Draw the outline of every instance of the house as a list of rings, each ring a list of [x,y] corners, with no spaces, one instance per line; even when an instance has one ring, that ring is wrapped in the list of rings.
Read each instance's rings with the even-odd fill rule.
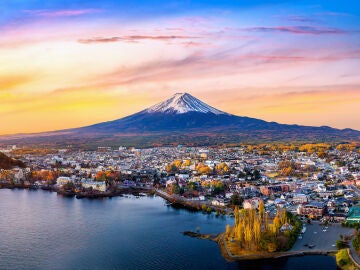
[[[20,181],[25,180],[25,176],[23,171],[24,170],[20,169],[16,172],[15,171],[14,178],[15,183],[19,183]]]
[[[95,181],[84,179],[81,181],[82,186],[87,189],[91,188],[98,191],[105,192],[106,190],[106,182],[104,181]]]
[[[135,187],[136,185],[136,183],[134,181],[130,180],[124,180],[122,185],[120,186],[123,187]]]
[[[297,193],[299,194],[294,194],[293,198],[293,202],[298,204],[301,203],[307,203],[308,201],[308,195],[303,194],[301,193]]]
[[[289,192],[290,188],[289,185],[285,184],[281,185],[277,185],[267,186],[263,186],[260,188],[260,192],[264,195],[267,196],[278,193]]]
[[[73,181],[70,177],[68,177],[61,176],[57,178],[56,183],[58,186],[62,186],[70,182],[74,182]]]
[[[212,205],[217,206],[226,206],[228,202],[227,200],[221,198],[217,198],[212,200]]]
[[[166,187],[171,186],[173,184],[177,183],[176,179],[173,177],[169,177],[169,180],[166,181]]]
[[[275,199],[274,203],[276,207],[283,208],[287,205],[287,203],[284,199],[278,198],[276,199]]]
[[[180,180],[188,180],[190,176],[188,175],[190,174],[176,174],[175,176]]]
[[[258,209],[260,202],[261,201],[263,200],[259,198],[254,198],[250,199],[244,200],[243,204],[243,208],[246,209]]]

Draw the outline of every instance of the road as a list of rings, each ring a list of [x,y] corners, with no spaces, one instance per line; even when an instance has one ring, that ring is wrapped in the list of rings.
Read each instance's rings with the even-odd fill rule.
[[[355,250],[355,249],[352,244],[352,240],[351,239],[350,247],[350,251],[352,259],[359,265],[360,265],[360,258]]]

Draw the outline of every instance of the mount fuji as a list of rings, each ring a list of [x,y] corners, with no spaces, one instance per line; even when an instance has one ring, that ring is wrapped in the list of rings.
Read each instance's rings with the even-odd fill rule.
[[[207,104],[187,93],[176,93],[171,98],[132,115],[119,119],[79,128],[43,133],[19,135],[0,137],[0,141],[31,143],[65,144],[80,145],[89,144],[94,145],[98,144],[107,145],[135,145],[139,146],[168,145],[178,143],[196,145],[208,145],[228,143],[251,142],[263,142],[286,141],[290,142],[331,141],[360,141],[360,131],[349,129],[337,129],[325,126],[320,127],[293,125],[281,124],[248,117],[232,115],[217,109]]]
[[[173,97],[163,102],[157,104],[145,110],[145,112],[150,113],[176,113],[178,114],[191,112],[208,113],[212,113],[217,115],[222,114],[227,114],[210,106],[189,94],[187,93],[176,93]]]
[[[252,129],[266,124],[268,122],[252,118],[235,116],[219,110],[201,101],[188,93],[177,93],[170,98],[135,114],[116,120],[97,124],[73,130],[75,132],[87,133],[89,132],[112,133],[116,132],[125,133],[133,133],[166,132],[205,132],[217,130],[222,130],[226,127],[227,129],[231,128],[244,127]]]

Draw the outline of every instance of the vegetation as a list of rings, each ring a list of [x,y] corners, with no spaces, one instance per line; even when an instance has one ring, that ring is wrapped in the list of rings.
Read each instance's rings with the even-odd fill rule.
[[[225,163],[218,163],[220,164],[216,165],[215,169],[218,174],[224,174],[229,172],[229,166]]]
[[[175,161],[169,164],[167,164],[165,170],[166,168],[167,173],[175,173],[179,171],[182,165],[182,161],[180,160],[175,160]]]
[[[336,260],[337,264],[341,269],[346,270],[352,270],[356,269],[356,268],[354,264],[350,258],[348,254],[347,249],[341,249],[337,252],[336,256]]]
[[[236,193],[234,194],[230,197],[230,204],[233,206],[242,206],[244,200],[243,197]]]
[[[75,187],[75,186],[73,182],[69,182],[63,185],[63,189],[67,191],[74,191]]]
[[[95,181],[108,181],[119,180],[120,176],[120,174],[119,172],[109,171],[100,171],[96,173],[95,177]]]
[[[341,250],[342,249],[348,248],[348,243],[342,239],[336,241],[336,245],[337,249]]]
[[[213,180],[209,182],[206,181],[202,182],[202,186],[211,189],[211,193],[212,195],[216,195],[221,193],[223,192],[225,188],[224,183],[220,180]]]
[[[181,189],[177,182],[175,183],[174,183],[168,186],[167,190],[169,194],[181,194],[183,193],[183,189]]]
[[[360,252],[360,232],[358,228],[357,229],[356,231],[357,233],[352,242],[352,244],[354,248],[358,255]],[[358,223],[357,223],[358,225],[360,224]]]
[[[360,236],[358,233],[354,239],[353,238],[352,244],[356,251],[359,253],[360,249]]]
[[[195,169],[199,172],[197,173],[204,174],[210,174],[212,171],[212,169],[208,166],[202,163],[199,163],[196,167]]]
[[[240,211],[238,207],[234,208],[235,223],[233,227],[227,226],[225,234],[226,239],[230,244],[232,251],[236,253],[245,251],[248,252],[254,252],[258,251],[267,252],[284,251],[290,249],[295,242],[298,235],[301,229],[301,222],[297,217],[282,209],[278,209],[277,213],[271,223],[268,215],[264,210],[264,206],[260,204],[258,213],[255,209],[241,209]]]
[[[0,169],[10,169],[14,167],[21,167],[23,168],[27,166],[23,163],[23,162],[19,160],[13,159],[4,154],[5,153],[0,152]]]
[[[56,178],[60,175],[58,171],[57,172],[48,170],[40,170],[36,171],[32,171],[29,177],[29,181],[33,182],[38,180],[42,181],[46,181],[49,185],[57,183],[56,182]]]

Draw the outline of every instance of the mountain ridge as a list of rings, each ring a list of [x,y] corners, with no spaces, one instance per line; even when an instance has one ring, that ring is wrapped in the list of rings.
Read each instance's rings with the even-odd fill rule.
[[[247,142],[256,141],[260,142],[283,141],[342,141],[347,140],[360,141],[360,131],[349,129],[338,129],[325,126],[318,127],[297,125],[281,124],[244,116],[238,116],[221,111],[207,104],[187,93],[177,93],[168,99],[134,114],[118,119],[95,124],[83,127],[35,134],[24,136],[18,135],[10,136],[10,141],[42,143],[67,143],[82,144],[83,142],[103,144],[123,144],[135,142],[139,145],[154,145],[162,142],[169,144],[176,142],[182,143],[208,144],[224,142]]]

